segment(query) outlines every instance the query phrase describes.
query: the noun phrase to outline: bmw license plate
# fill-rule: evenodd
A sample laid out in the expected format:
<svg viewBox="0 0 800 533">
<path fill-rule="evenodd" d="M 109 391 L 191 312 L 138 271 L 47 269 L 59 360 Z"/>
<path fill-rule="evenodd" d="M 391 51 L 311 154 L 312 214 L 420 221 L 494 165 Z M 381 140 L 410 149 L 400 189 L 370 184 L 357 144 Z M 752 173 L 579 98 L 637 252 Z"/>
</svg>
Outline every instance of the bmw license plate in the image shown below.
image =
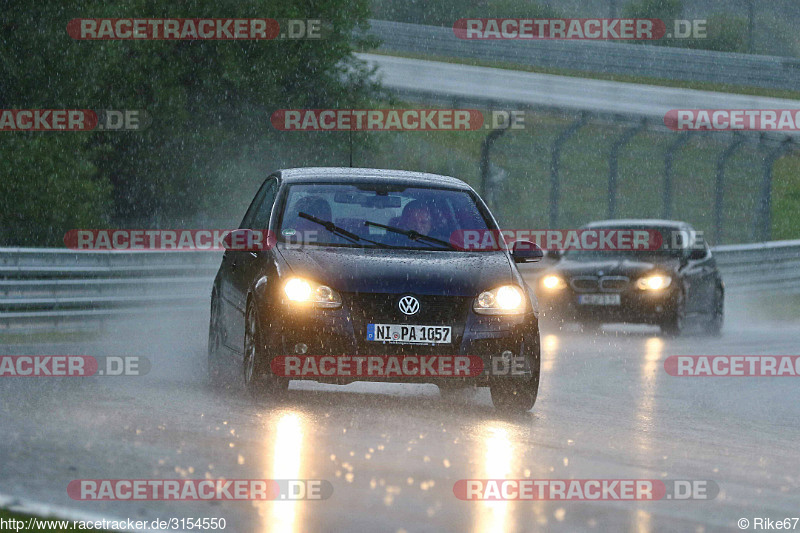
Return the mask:
<svg viewBox="0 0 800 533">
<path fill-rule="evenodd" d="M 377 341 L 408 344 L 444 344 L 451 343 L 451 326 L 445 326 L 401 325 L 396 324 L 368 324 L 367 329 L 367 341 Z"/>
<path fill-rule="evenodd" d="M 582 305 L 620 305 L 620 294 L 583 294 L 578 296 L 578 303 Z"/>
</svg>

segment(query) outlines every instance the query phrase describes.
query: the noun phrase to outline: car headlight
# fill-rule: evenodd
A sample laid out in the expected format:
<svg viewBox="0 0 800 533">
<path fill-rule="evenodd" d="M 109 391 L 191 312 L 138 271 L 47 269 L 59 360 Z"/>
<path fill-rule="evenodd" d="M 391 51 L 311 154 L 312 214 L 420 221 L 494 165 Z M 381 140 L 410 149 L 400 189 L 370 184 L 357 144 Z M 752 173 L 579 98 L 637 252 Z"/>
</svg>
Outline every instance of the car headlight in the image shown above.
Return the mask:
<svg viewBox="0 0 800 533">
<path fill-rule="evenodd" d="M 656 291 L 669 287 L 672 281 L 671 277 L 665 275 L 657 274 L 655 275 L 650 275 L 639 278 L 636 283 L 636 287 L 641 290 Z"/>
<path fill-rule="evenodd" d="M 342 304 L 341 297 L 336 291 L 329 287 L 312 281 L 301 278 L 294 277 L 287 280 L 284 286 L 284 292 L 288 301 L 294 304 L 311 305 L 321 308 L 339 308 Z"/>
<path fill-rule="evenodd" d="M 549 290 L 561 290 L 567 287 L 567 284 L 565 280 L 559 276 L 555 275 L 548 275 L 543 277 L 541 282 L 543 287 Z"/>
<path fill-rule="evenodd" d="M 482 292 L 475 300 L 473 306 L 474 311 L 479 314 L 494 315 L 508 315 L 523 314 L 526 308 L 525 299 L 523 293 L 518 287 L 510 285 L 505 285 L 489 291 Z"/>
</svg>

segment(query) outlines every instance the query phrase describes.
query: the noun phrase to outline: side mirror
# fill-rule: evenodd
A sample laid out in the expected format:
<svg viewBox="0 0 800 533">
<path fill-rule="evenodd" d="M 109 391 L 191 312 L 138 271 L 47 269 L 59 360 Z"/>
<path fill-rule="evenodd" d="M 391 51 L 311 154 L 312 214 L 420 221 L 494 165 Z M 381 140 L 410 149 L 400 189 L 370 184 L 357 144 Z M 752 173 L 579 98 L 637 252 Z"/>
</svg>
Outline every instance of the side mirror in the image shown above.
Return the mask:
<svg viewBox="0 0 800 533">
<path fill-rule="evenodd" d="M 543 258 L 544 254 L 541 248 L 536 244 L 530 241 L 522 240 L 517 240 L 513 245 L 511 255 L 515 263 L 537 262 Z"/>
<path fill-rule="evenodd" d="M 553 249 L 555 250 L 548 250 L 547 252 L 547 256 L 549 259 L 558 260 L 563 256 L 563 252 L 561 250 L 557 250 Z"/>
<path fill-rule="evenodd" d="M 265 232 L 259 231 L 254 231 L 250 229 L 238 229 L 226 234 L 222 241 L 223 246 L 226 250 L 237 251 L 256 251 L 266 249 L 269 245 L 269 235 L 265 235 Z"/>
<path fill-rule="evenodd" d="M 705 248 L 694 248 L 689 252 L 688 259 L 691 260 L 701 260 L 705 258 L 707 254 Z"/>
</svg>

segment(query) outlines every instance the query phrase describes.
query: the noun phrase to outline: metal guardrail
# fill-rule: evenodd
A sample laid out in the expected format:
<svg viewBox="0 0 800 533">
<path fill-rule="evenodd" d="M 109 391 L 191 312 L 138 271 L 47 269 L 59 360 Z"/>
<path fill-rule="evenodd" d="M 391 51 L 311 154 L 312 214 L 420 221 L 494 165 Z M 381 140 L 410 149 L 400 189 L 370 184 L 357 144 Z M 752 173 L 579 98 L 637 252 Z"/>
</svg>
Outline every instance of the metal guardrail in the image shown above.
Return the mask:
<svg viewBox="0 0 800 533">
<path fill-rule="evenodd" d="M 800 239 L 740 245 L 725 245 L 716 247 L 713 252 L 722 274 L 728 291 L 741 292 L 796 293 L 800 292 Z"/>
<path fill-rule="evenodd" d="M 96 330 L 113 319 L 180 311 L 202 312 L 208 307 L 212 280 L 220 261 L 220 254 L 205 252 L 79 252 L 50 249 L 0 248 L 0 332 Z M 713 251 L 729 292 L 800 293 L 800 240 L 718 246 Z M 525 267 L 523 273 L 527 279 L 534 279 L 552 262 L 546 262 Z"/>
<path fill-rule="evenodd" d="M 465 58 L 585 72 L 628 75 L 664 79 L 709 82 L 748 86 L 794 90 L 800 85 L 800 60 L 794 58 L 743 54 L 657 46 L 594 41 L 541 40 L 532 41 L 514 40 L 464 40 L 456 37 L 452 28 L 412 24 L 381 20 L 371 20 L 369 34 L 382 40 L 381 50 L 435 56 Z"/>
<path fill-rule="evenodd" d="M 19 248 L 0 248 L 0 332 L 95 330 L 102 327 L 106 321 L 129 316 L 201 310 L 208 306 L 212 280 L 220 261 L 221 254 L 210 252 L 89 252 L 54 249 Z"/>
</svg>

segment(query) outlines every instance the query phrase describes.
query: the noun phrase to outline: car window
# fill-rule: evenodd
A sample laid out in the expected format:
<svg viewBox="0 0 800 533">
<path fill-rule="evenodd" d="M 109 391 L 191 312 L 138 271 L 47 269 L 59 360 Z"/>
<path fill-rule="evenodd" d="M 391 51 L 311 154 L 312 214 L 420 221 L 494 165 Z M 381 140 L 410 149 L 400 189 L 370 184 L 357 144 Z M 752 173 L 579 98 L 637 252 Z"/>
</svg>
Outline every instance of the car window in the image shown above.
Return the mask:
<svg viewBox="0 0 800 533">
<path fill-rule="evenodd" d="M 255 213 L 252 224 L 252 229 L 264 229 L 268 228 L 271 211 L 274 204 L 278 188 L 276 180 L 271 180 L 265 189 L 265 193 Z"/>
<path fill-rule="evenodd" d="M 269 178 L 260 188 L 242 220 L 239 228 L 260 229 L 265 229 L 269 221 L 269 214 L 274 203 L 277 190 L 277 181 L 273 178 Z M 264 222 L 266 216 L 266 224 Z"/>
<path fill-rule="evenodd" d="M 409 187 L 366 184 L 297 184 L 289 187 L 278 234 L 280 241 L 303 241 L 310 244 L 352 246 L 352 240 L 327 230 L 319 224 L 300 215 L 305 213 L 321 220 L 333 222 L 337 226 L 351 233 L 380 244 L 406 248 L 429 249 L 437 247 L 427 242 L 413 240 L 404 235 L 367 222 L 393 227 L 405 231 L 413 231 L 449 243 L 455 232 L 462 230 L 487 230 L 488 226 L 472 195 L 464 190 L 421 187 Z"/>
<path fill-rule="evenodd" d="M 626 258 L 636 260 L 647 260 L 654 257 L 666 258 L 671 257 L 677 259 L 688 252 L 687 245 L 684 241 L 684 236 L 690 234 L 689 230 L 672 226 L 632 225 L 625 225 L 624 230 L 645 230 L 657 232 L 661 237 L 661 247 L 657 249 L 629 250 L 597 250 L 581 249 L 566 251 L 564 256 L 574 260 L 590 260 L 616 258 Z M 624 229 L 612 226 L 607 227 L 593 226 L 584 229 L 590 229 L 596 231 L 608 231 Z"/>
</svg>

